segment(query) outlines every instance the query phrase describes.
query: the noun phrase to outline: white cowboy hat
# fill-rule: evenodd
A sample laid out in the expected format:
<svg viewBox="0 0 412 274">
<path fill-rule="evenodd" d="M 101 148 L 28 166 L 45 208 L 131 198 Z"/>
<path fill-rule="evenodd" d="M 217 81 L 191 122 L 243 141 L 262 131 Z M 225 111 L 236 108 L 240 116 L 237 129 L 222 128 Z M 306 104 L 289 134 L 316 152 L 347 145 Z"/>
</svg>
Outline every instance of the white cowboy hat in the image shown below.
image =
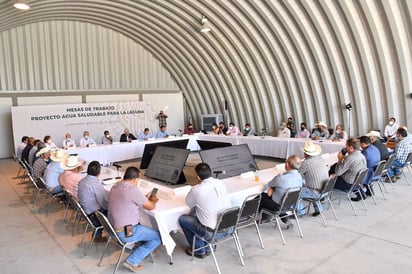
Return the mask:
<svg viewBox="0 0 412 274">
<path fill-rule="evenodd" d="M 51 150 L 47 147 L 43 147 L 43 148 L 39 150 L 36 154 L 36 157 L 39 157 L 44 154 L 49 152 Z"/>
<path fill-rule="evenodd" d="M 80 161 L 78 157 L 73 155 L 68 157 L 67 157 L 62 160 L 60 164 L 61 167 L 65 170 L 71 170 L 80 166 L 83 164 L 83 161 Z"/>
<path fill-rule="evenodd" d="M 378 137 L 379 139 L 380 135 L 380 132 L 376 131 L 370 131 L 370 132 L 366 134 L 366 136 L 371 137 Z"/>
<path fill-rule="evenodd" d="M 304 153 L 310 156 L 316 156 L 321 154 L 321 148 L 320 146 L 313 143 L 309 141 L 308 141 L 306 142 L 305 143 L 305 147 L 304 145 L 303 151 Z"/>
<path fill-rule="evenodd" d="M 62 161 L 67 155 L 62 149 L 57 149 L 59 150 L 54 151 L 51 155 L 50 157 L 53 161 L 58 162 Z"/>
<path fill-rule="evenodd" d="M 314 125 L 318 126 L 316 125 L 327 127 L 327 124 L 322 121 L 320 121 Z"/>
</svg>

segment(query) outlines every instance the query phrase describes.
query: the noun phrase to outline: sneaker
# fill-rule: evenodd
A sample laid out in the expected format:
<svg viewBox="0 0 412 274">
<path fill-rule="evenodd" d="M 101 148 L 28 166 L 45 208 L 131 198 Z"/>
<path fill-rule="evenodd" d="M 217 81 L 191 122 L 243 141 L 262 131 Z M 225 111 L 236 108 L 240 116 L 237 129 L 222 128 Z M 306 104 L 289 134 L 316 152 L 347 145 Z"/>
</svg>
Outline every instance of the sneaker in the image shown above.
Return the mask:
<svg viewBox="0 0 412 274">
<path fill-rule="evenodd" d="M 126 261 L 124 261 L 123 264 L 125 267 L 131 271 L 136 273 L 142 270 L 142 266 L 140 265 L 138 265 L 134 266 L 130 264 Z"/>
<path fill-rule="evenodd" d="M 312 213 L 312 216 L 315 217 L 319 215 L 320 213 L 321 212 L 316 212 L 316 211 Z"/>
<path fill-rule="evenodd" d="M 204 254 L 193 253 L 195 254 L 193 255 L 194 257 L 202 259 L 206 257 L 207 256 L 206 253 Z M 188 247 L 185 251 L 187 255 L 192 256 L 192 248 Z"/>
</svg>

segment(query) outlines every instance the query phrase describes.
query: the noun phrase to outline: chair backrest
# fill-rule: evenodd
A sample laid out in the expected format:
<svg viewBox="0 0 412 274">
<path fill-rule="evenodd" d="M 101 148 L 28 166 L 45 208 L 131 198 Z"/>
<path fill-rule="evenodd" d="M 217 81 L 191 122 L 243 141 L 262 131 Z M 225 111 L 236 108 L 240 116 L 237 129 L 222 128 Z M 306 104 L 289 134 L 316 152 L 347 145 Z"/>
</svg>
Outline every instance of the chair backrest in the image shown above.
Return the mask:
<svg viewBox="0 0 412 274">
<path fill-rule="evenodd" d="M 86 213 L 82 207 L 79 202 L 72 198 L 74 197 L 70 196 L 71 202 L 76 208 L 83 216 L 86 220 L 89 225 L 94 229 L 98 228 L 93 224 L 93 222 L 92 221 Z"/>
<path fill-rule="evenodd" d="M 44 189 L 46 188 L 44 186 L 39 179 L 34 178 L 32 174 L 28 173 L 27 176 L 28 174 L 29 179 L 37 190 Z"/>
<path fill-rule="evenodd" d="M 331 192 L 334 188 L 335 182 L 336 184 L 337 176 L 330 176 L 326 182 L 326 184 L 325 182 L 321 191 L 321 196 L 323 196 L 323 194 Z"/>
<path fill-rule="evenodd" d="M 356 176 L 351 189 L 353 189 L 358 186 L 361 185 L 364 180 L 365 176 L 367 175 L 368 169 L 369 168 L 367 168 L 359 170 Z"/>
<path fill-rule="evenodd" d="M 296 187 L 292 188 L 289 188 L 285 193 L 279 210 L 281 213 L 295 209 L 300 196 L 300 194 L 301 188 L 297 188 Z"/>
<path fill-rule="evenodd" d="M 408 155 L 408 156 L 405 162 L 405 165 L 411 164 L 412 160 L 412 153 L 411 151 Z"/>
<path fill-rule="evenodd" d="M 380 176 L 384 170 L 386 165 L 386 160 L 383 160 L 379 162 L 375 169 L 373 177 Z"/>
<path fill-rule="evenodd" d="M 252 218 L 256 218 L 259 214 L 259 207 L 261 199 L 261 195 L 259 194 L 253 194 L 246 197 L 241 207 L 239 216 L 240 220 Z"/>
<path fill-rule="evenodd" d="M 223 211 L 219 214 L 217 223 L 215 233 L 220 230 L 225 229 L 236 226 L 237 223 L 240 210 L 240 207 L 236 206 L 231 208 L 230 208 Z"/>
<path fill-rule="evenodd" d="M 385 171 L 391 167 L 394 160 L 395 160 L 396 154 L 394 153 L 395 154 L 391 154 L 386 162 L 384 169 L 384 171 Z"/>
<path fill-rule="evenodd" d="M 108 234 L 110 238 L 111 238 L 117 241 L 119 244 L 124 245 L 124 243 L 120 240 L 115 231 L 112 225 L 109 221 L 107 217 L 102 213 L 100 211 L 96 211 L 95 214 L 97 218 L 101 224 Z"/>
</svg>

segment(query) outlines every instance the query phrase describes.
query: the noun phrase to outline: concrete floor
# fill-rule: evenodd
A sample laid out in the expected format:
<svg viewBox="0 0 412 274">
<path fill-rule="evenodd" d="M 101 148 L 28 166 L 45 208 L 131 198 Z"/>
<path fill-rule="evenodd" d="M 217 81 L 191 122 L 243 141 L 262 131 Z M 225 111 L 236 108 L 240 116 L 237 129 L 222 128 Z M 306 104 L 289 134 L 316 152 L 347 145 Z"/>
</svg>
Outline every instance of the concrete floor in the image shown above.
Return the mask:
<svg viewBox="0 0 412 274">
<path fill-rule="evenodd" d="M 265 250 L 259 247 L 257 236 L 252 226 L 241 231 L 239 235 L 244 251 L 245 266 L 241 266 L 234 244 L 230 242 L 218 248 L 217 254 L 222 273 L 383 273 L 412 273 L 412 238 L 409 233 L 412 227 L 412 186 L 408 186 L 403 178 L 397 182 L 395 190 L 388 186 L 387 200 L 383 200 L 381 194 L 377 193 L 378 205 L 374 205 L 371 198 L 367 198 L 368 211 L 364 210 L 363 206 L 360 202 L 356 203 L 359 216 L 354 216 L 349 204 L 345 199 L 336 209 L 339 220 L 335 220 L 331 211 L 325 213 L 329 226 L 325 228 L 320 217 L 304 216 L 300 220 L 305 238 L 300 238 L 296 226 L 293 230 L 283 231 L 288 245 L 282 245 L 279 233 L 272 223 L 262 224 L 260 228 L 265 245 Z M 79 227 L 72 236 L 67 222 L 63 221 L 63 207 L 57 203 L 52 206 L 49 216 L 45 216 L 44 203 L 30 204 L 32 194 L 25 184 L 19 184 L 20 180 L 15 178 L 19 166 L 13 160 L 0 160 L 0 217 L 2 221 L 0 243 L 0 273 L 112 273 L 119 253 L 118 248 L 110 248 L 108 254 L 104 259 L 101 267 L 96 266 L 104 243 L 98 243 L 90 251 L 88 256 L 83 256 L 83 249 L 79 246 L 82 234 L 83 226 Z M 174 253 L 174 264 L 169 266 L 169 260 L 163 248 L 158 248 L 154 264 L 148 257 L 143 263 L 143 273 L 216 273 L 212 257 L 191 260 L 184 252 L 186 244 L 183 236 L 178 233 L 173 235 L 178 245 Z M 271 166 L 275 162 L 258 159 L 259 168 Z M 120 265 L 117 273 L 132 273 Z M 410 178 L 412 183 L 412 174 L 407 174 Z M 88 233 L 87 240 L 91 239 Z"/>
</svg>

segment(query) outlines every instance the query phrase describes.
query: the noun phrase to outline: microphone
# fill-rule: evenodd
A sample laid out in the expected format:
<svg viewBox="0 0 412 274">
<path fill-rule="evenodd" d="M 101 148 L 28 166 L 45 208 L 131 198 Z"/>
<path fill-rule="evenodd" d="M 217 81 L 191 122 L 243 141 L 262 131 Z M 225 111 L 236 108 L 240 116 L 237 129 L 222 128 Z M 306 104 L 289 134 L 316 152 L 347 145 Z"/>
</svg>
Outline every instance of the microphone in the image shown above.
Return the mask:
<svg viewBox="0 0 412 274">
<path fill-rule="evenodd" d="M 182 132 L 182 130 L 180 129 L 177 130 L 180 132 Z"/>
<path fill-rule="evenodd" d="M 112 165 L 118 169 L 120 169 L 122 166 L 116 163 L 112 163 Z"/>
<path fill-rule="evenodd" d="M 215 178 L 217 178 L 219 174 L 225 175 L 226 173 L 226 171 L 224 170 L 217 170 L 212 172 L 214 173 L 212 174 L 215 174 Z"/>
</svg>

